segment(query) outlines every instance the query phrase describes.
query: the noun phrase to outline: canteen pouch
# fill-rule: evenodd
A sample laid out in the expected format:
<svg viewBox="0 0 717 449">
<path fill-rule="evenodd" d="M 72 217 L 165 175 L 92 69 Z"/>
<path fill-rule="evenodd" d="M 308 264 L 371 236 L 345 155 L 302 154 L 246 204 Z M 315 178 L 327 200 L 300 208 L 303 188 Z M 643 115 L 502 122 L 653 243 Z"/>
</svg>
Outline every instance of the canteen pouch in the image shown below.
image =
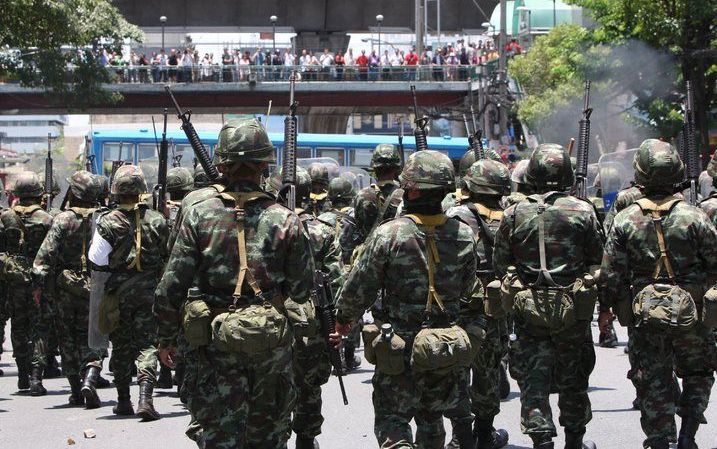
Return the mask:
<svg viewBox="0 0 717 449">
<path fill-rule="evenodd" d="M 11 255 L 6 257 L 2 268 L 2 276 L 5 281 L 12 284 L 30 284 L 32 280 L 31 271 L 31 264 L 24 263 L 24 261 L 17 257 Z"/>
<path fill-rule="evenodd" d="M 289 323 L 291 324 L 294 332 L 294 336 L 298 338 L 307 337 L 312 337 L 316 336 L 318 331 L 315 307 L 313 301 L 307 301 L 303 304 L 299 304 L 288 298 L 284 303 Z"/>
<path fill-rule="evenodd" d="M 374 350 L 373 345 L 374 340 L 380 335 L 380 328 L 375 324 L 372 323 L 363 325 L 361 333 L 364 345 L 364 357 L 371 365 L 376 365 L 376 358 Z"/>
<path fill-rule="evenodd" d="M 648 285 L 638 292 L 633 301 L 633 311 L 636 321 L 636 326 L 648 325 L 653 328 L 665 330 L 688 331 L 698 322 L 697 308 L 691 294 L 684 289 L 677 285 L 660 283 L 654 283 Z"/>
<path fill-rule="evenodd" d="M 212 336 L 212 341 L 216 348 L 224 352 L 239 353 L 250 356 L 268 352 L 278 347 L 284 343 L 288 334 L 287 329 L 287 318 L 269 303 L 249 305 L 229 312 L 217 315 L 211 322 Z"/>
<path fill-rule="evenodd" d="M 186 341 L 193 348 L 197 348 L 208 345 L 211 341 L 211 318 L 212 314 L 210 309 L 203 299 L 193 299 L 186 302 L 183 309 L 182 324 Z"/>
<path fill-rule="evenodd" d="M 635 317 L 632 306 L 632 302 L 626 299 L 622 299 L 617 301 L 617 303 L 613 309 L 618 318 L 618 322 L 625 327 L 630 327 L 635 325 Z"/>
<path fill-rule="evenodd" d="M 98 328 L 103 334 L 108 335 L 115 331 L 119 327 L 120 321 L 119 296 L 115 290 L 111 292 L 105 292 L 99 305 L 98 318 Z"/>
<path fill-rule="evenodd" d="M 418 372 L 426 371 L 446 373 L 458 368 L 469 367 L 475 353 L 467 332 L 459 326 L 454 325 L 446 328 L 424 328 L 419 331 L 414 340 L 411 353 L 411 368 Z"/>
<path fill-rule="evenodd" d="M 567 294 L 567 290 L 541 288 L 543 289 L 526 289 L 516 294 L 514 307 L 516 319 L 524 323 L 528 330 L 536 336 L 546 336 L 560 331 L 571 326 L 576 320 L 573 299 Z"/>
<path fill-rule="evenodd" d="M 701 320 L 703 325 L 709 329 L 717 327 L 717 287 L 711 287 L 705 294 L 703 298 L 703 302 L 702 315 Z"/>
<path fill-rule="evenodd" d="M 514 267 L 508 267 L 508 273 L 503 278 L 501 285 L 501 301 L 502 307 L 505 313 L 508 314 L 512 313 L 515 301 L 516 295 L 525 288 L 518 277 Z"/>
<path fill-rule="evenodd" d="M 402 374 L 405 370 L 405 341 L 394 332 L 391 339 L 385 339 L 380 336 L 374 339 L 371 344 L 373 352 L 375 356 L 375 364 L 377 370 L 384 374 L 391 375 L 397 375 Z"/>
<path fill-rule="evenodd" d="M 89 276 L 77 270 L 63 269 L 57 277 L 57 287 L 62 290 L 67 292 L 74 296 L 83 297 L 89 296 L 90 292 L 90 287 Z"/>
<path fill-rule="evenodd" d="M 591 275 L 586 275 L 586 277 L 577 279 L 572 288 L 573 300 L 575 311 L 575 319 L 581 321 L 590 321 L 593 319 L 595 307 L 598 297 L 598 289 Z"/>
<path fill-rule="evenodd" d="M 507 314 L 502 302 L 502 282 L 496 278 L 485 286 L 485 296 L 483 302 L 484 311 L 486 315 L 492 318 L 497 319 L 504 318 Z"/>
<path fill-rule="evenodd" d="M 468 336 L 474 356 L 480 349 L 486 337 L 486 331 L 487 323 L 484 316 L 483 318 L 482 316 L 475 319 L 468 324 L 463 326 Z"/>
</svg>

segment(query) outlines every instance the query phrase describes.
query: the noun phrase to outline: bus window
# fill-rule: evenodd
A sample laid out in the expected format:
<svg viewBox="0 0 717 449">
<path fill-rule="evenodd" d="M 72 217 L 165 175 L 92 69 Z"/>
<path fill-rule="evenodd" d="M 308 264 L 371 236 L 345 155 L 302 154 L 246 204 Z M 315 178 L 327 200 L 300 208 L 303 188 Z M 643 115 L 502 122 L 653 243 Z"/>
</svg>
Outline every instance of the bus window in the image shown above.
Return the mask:
<svg viewBox="0 0 717 449">
<path fill-rule="evenodd" d="M 296 148 L 297 158 L 312 158 L 312 148 L 308 147 L 300 147 Z"/>
<path fill-rule="evenodd" d="M 133 165 L 134 161 L 134 144 L 130 142 L 124 142 L 121 144 L 118 142 L 108 142 L 102 144 L 102 171 L 105 176 L 110 177 L 112 170 L 112 162 L 115 161 L 122 160 Z"/>
<path fill-rule="evenodd" d="M 339 164 L 341 166 L 345 165 L 345 150 L 341 148 L 317 148 L 316 153 L 316 157 L 325 157 L 335 159 Z"/>
<path fill-rule="evenodd" d="M 138 161 L 142 162 L 141 161 L 146 159 L 150 159 L 158 157 L 157 152 L 156 146 L 153 144 L 142 144 L 141 142 L 138 146 Z"/>
<path fill-rule="evenodd" d="M 370 165 L 373 150 L 369 149 L 354 149 L 350 151 L 350 166 L 369 167 Z"/>
<path fill-rule="evenodd" d="M 181 155 L 180 166 L 192 169 L 194 165 L 194 153 L 191 145 L 187 144 L 176 144 L 174 147 L 174 156 L 176 157 Z M 172 159 L 171 148 L 170 150 L 169 158 Z"/>
</svg>

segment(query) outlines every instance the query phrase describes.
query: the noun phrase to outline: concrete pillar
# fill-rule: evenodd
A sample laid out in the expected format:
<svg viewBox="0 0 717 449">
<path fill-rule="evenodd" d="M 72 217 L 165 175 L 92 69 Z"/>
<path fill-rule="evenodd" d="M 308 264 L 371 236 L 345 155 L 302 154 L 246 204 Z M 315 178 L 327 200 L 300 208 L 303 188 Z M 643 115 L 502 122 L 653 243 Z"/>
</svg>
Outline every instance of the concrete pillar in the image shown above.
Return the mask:
<svg viewBox="0 0 717 449">
<path fill-rule="evenodd" d="M 312 107 L 307 110 L 302 109 L 299 119 L 299 133 L 345 134 L 349 117 L 351 113 L 352 109 L 343 107 Z"/>
</svg>

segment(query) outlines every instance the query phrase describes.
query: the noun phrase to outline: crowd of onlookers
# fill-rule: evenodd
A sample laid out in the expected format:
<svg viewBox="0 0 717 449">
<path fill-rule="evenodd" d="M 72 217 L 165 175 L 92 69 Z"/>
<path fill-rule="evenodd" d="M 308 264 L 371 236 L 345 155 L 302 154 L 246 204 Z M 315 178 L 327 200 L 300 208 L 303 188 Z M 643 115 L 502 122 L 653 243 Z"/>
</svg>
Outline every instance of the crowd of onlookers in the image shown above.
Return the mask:
<svg viewBox="0 0 717 449">
<path fill-rule="evenodd" d="M 287 80 L 292 72 L 296 72 L 299 79 L 309 81 L 338 81 L 349 80 L 372 81 L 432 80 L 437 81 L 465 81 L 472 78 L 476 67 L 497 59 L 499 55 L 492 41 L 467 44 L 462 39 L 454 44 L 449 44 L 436 49 L 430 48 L 418 55 L 413 48 L 406 51 L 388 45 L 379 49 L 354 51 L 350 48 L 344 53 L 341 49 L 332 53 L 328 48 L 321 52 L 311 52 L 303 49 L 299 55 L 288 49 L 269 51 L 259 47 L 252 51 L 225 48 L 221 56 L 210 53 L 201 54 L 193 48 L 161 50 L 150 55 L 133 51 L 124 54 L 103 49 L 98 56 L 100 63 L 109 69 L 116 82 L 136 83 L 163 82 L 232 82 L 257 80 L 266 81 Z M 521 53 L 522 49 L 515 40 L 506 46 L 506 51 L 509 56 Z"/>
</svg>

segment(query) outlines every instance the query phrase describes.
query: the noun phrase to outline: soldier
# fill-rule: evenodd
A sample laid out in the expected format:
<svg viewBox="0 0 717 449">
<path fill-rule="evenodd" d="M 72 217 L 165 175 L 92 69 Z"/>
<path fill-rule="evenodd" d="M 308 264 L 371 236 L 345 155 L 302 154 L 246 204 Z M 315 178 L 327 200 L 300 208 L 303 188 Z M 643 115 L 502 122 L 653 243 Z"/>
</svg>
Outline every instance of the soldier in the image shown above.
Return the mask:
<svg viewBox="0 0 717 449">
<path fill-rule="evenodd" d="M 493 264 L 497 276 L 506 278 L 517 292 L 513 309 L 516 340 L 512 342 L 510 362 L 521 390 L 521 428 L 533 441 L 534 448 L 553 449 L 552 438 L 557 435 L 549 402 L 551 384 L 555 385 L 559 393 L 560 422 L 565 428 L 566 449 L 595 448 L 594 442 L 583 441 L 587 423 L 591 420 L 591 408 L 587 392 L 589 376 L 594 366 L 595 356 L 590 325 L 598 293 L 593 284 L 602 255 L 603 234 L 591 203 L 571 196 L 565 191 L 573 186 L 573 175 L 568 154 L 559 144 L 540 144 L 532 154 L 526 172 L 526 178 L 536 193 L 506 210 L 495 238 Z"/>
<path fill-rule="evenodd" d="M 309 244 L 296 214 L 280 205 L 260 188 L 262 174 L 275 159 L 275 150 L 262 126 L 255 120 L 243 120 L 225 125 L 220 132 L 213 162 L 225 177 L 226 186 L 196 192 L 191 206 L 185 200 L 180 231 L 156 294 L 155 312 L 160 338 L 160 356 L 165 364 L 172 365 L 180 319 L 184 311 L 208 309 L 216 331 L 212 340 L 189 337 L 207 333 L 209 321 L 198 321 L 196 326 L 185 320 L 183 328 L 188 341 L 201 355 L 197 358 L 196 379 L 184 385 L 191 390 L 188 396 L 188 408 L 203 429 L 203 447 L 222 448 L 263 447 L 284 447 L 290 431 L 290 416 L 296 397 L 292 367 L 292 333 L 283 314 L 283 298 L 290 298 L 299 305 L 308 301 L 313 282 L 313 264 Z M 256 326 L 250 344 L 242 344 L 241 337 L 242 321 Z M 191 299 L 185 303 L 188 289 L 196 283 Z"/>
<path fill-rule="evenodd" d="M 371 167 L 377 179 L 376 183 L 359 191 L 354 200 L 353 205 L 355 218 L 353 222 L 347 221 L 341 232 L 339 239 L 342 250 L 342 259 L 345 264 L 350 264 L 353 253 L 356 247 L 363 243 L 373 228 L 385 220 L 394 217 L 401 200 L 402 192 L 397 181 L 402 166 L 400 153 L 394 145 L 386 144 L 378 144 L 372 155 Z"/>
<path fill-rule="evenodd" d="M 649 138 L 641 144 L 634 158 L 635 180 L 643 197 L 616 215 L 609 236 L 602 265 L 602 280 L 622 321 L 626 319 L 631 327 L 630 345 L 634 366 L 642 428 L 646 436 L 643 447 L 655 449 L 666 449 L 675 438 L 674 412 L 683 417 L 677 445 L 681 449 L 696 449 L 695 436 L 700 424 L 707 423 L 704 416 L 714 379 L 715 342 L 713 333 L 692 314 L 701 309 L 703 296 L 717 275 L 717 232 L 704 211 L 685 203 L 675 192 L 675 186 L 683 181 L 684 166 L 676 150 L 668 143 Z M 673 368 L 682 380 L 683 391 L 676 400 L 672 378 Z M 666 290 L 669 296 L 663 310 L 659 312 L 659 298 Z M 625 285 L 632 285 L 632 295 L 626 291 Z M 638 316 L 634 314 L 633 309 L 642 311 Z M 667 314 L 663 321 L 659 320 L 661 314 Z M 683 308 L 684 301 L 692 305 Z"/>
<path fill-rule="evenodd" d="M 210 179 L 204 170 L 200 165 L 197 165 L 194 170 L 193 176 L 194 182 L 194 188 L 199 189 L 213 185 Z"/>
<path fill-rule="evenodd" d="M 463 205 L 450 209 L 445 213 L 450 217 L 455 217 L 470 226 L 477 243 L 479 265 L 477 272 L 480 288 L 476 289 L 464 313 L 471 320 L 479 319 L 485 322 L 486 338 L 471 365 L 472 378 L 471 387 L 471 410 L 475 417 L 473 433 L 478 449 L 497 449 L 505 446 L 508 442 L 508 434 L 504 429 L 495 430 L 493 426 L 494 419 L 500 411 L 501 360 L 507 353 L 507 325 L 504 312 L 501 307 L 494 307 L 487 311 L 483 304 L 488 300 L 486 293 L 486 286 L 496 279 L 492 264 L 492 253 L 495 234 L 503 214 L 500 204 L 501 198 L 510 192 L 510 173 L 505 165 L 485 158 L 473 164 L 466 172 L 462 180 L 466 187 L 465 192 L 469 195 L 465 199 Z M 448 447 L 458 447 L 455 437 Z"/>
<path fill-rule="evenodd" d="M 24 390 L 29 388 L 32 396 L 41 396 L 47 393 L 42 383 L 42 376 L 47 360 L 47 338 L 46 329 L 40 329 L 39 323 L 42 309 L 46 307 L 46 298 L 35 298 L 32 294 L 31 277 L 32 263 L 52 223 L 52 217 L 40 207 L 43 194 L 42 185 L 34 172 L 23 172 L 18 175 L 12 192 L 19 200 L 16 205 L 2 212 L 0 219 L 2 226 L 2 239 L 5 245 L 6 253 L 2 275 L 8 289 L 7 299 L 10 312 L 13 352 L 18 368 L 18 389 Z"/>
<path fill-rule="evenodd" d="M 441 202 L 447 193 L 455 190 L 454 166 L 448 157 L 439 152 L 427 150 L 414 153 L 410 156 L 401 176 L 401 186 L 404 190 L 404 205 L 407 215 L 379 225 L 366 242 L 365 250 L 352 268 L 338 302 L 336 333 L 332 335 L 333 342 L 338 344 L 339 334 L 346 335 L 351 326 L 376 299 L 379 291 L 383 290 L 384 334 L 373 341 L 372 348 L 376 348 L 376 369 L 373 378 L 374 431 L 380 447 L 443 447 L 445 437 L 442 416 L 452 410 L 468 393 L 464 374 L 470 360 L 459 361 L 452 358 L 439 370 L 428 368 L 431 358 L 416 356 L 426 344 L 426 332 L 443 334 L 450 339 L 461 333 L 469 340 L 463 329 L 454 324 L 460 317 L 460 300 L 470 296 L 475 283 L 475 271 L 477 266 L 475 242 L 470 227 L 457 220 L 448 218 L 442 213 Z M 462 449 L 474 447 L 471 431 L 472 417 L 461 417 L 454 428 Z M 417 430 L 415 445 L 409 424 L 412 419 L 416 420 Z M 461 346 L 456 345 L 455 356 L 462 355 Z M 471 358 L 474 352 L 470 348 L 464 355 Z"/>
<path fill-rule="evenodd" d="M 328 191 L 328 198 L 330 202 L 330 209 L 318 216 L 319 220 L 329 225 L 334 229 L 334 234 L 338 234 L 341 230 L 344 219 L 353 219 L 353 210 L 351 206 L 351 201 L 355 198 L 356 193 L 354 188 L 350 181 L 342 177 L 336 177 L 330 181 Z"/>
<path fill-rule="evenodd" d="M 148 191 L 141 168 L 133 165 L 124 165 L 116 171 L 111 187 L 111 194 L 118 198 L 118 208 L 99 216 L 89 253 L 90 260 L 97 268 L 110 271 L 111 275 L 107 281 L 103 301 L 113 298 L 118 303 L 118 317 L 115 328 L 109 336 L 113 346 L 113 366 L 114 380 L 118 395 L 117 405 L 113 409 L 113 413 L 119 415 L 134 415 L 134 410 L 132 406 L 129 387 L 132 377 L 132 369 L 137 363 L 137 378 L 139 385 L 139 398 L 137 416 L 147 421 L 159 419 L 159 415 L 154 408 L 152 397 L 156 376 L 157 363 L 156 330 L 152 314 L 153 294 L 166 258 L 168 231 L 165 217 L 140 201 L 140 196 Z"/>
<path fill-rule="evenodd" d="M 309 197 L 305 201 L 307 211 L 315 216 L 327 211 L 330 207 L 330 202 L 328 198 L 329 176 L 328 168 L 323 163 L 312 163 L 307 170 L 311 180 L 311 191 Z"/>
<path fill-rule="evenodd" d="M 529 159 L 523 159 L 518 162 L 513 169 L 511 175 L 511 193 L 500 202 L 504 209 L 520 202 L 533 192 L 530 186 L 525 179 L 525 174 L 529 163 Z"/>
<path fill-rule="evenodd" d="M 717 227 L 717 190 L 714 190 L 700 202 L 699 206 L 707 215 L 715 226 Z M 711 177 L 711 185 L 716 189 L 717 189 L 717 177 Z M 707 174 L 703 171 L 703 175 Z"/>
<path fill-rule="evenodd" d="M 59 213 L 56 217 L 35 258 L 33 266 L 33 274 L 35 289 L 33 293 L 37 302 L 51 279 L 55 280 L 55 309 L 58 314 L 63 373 L 67 378 L 71 388 L 70 405 L 84 405 L 89 409 L 101 407 L 100 400 L 96 392 L 97 382 L 101 368 L 101 354 L 88 346 L 90 280 L 87 256 L 91 235 L 91 224 L 92 216 L 96 209 L 101 187 L 97 180 L 87 171 L 77 171 L 69 180 L 69 210 Z"/>
</svg>

